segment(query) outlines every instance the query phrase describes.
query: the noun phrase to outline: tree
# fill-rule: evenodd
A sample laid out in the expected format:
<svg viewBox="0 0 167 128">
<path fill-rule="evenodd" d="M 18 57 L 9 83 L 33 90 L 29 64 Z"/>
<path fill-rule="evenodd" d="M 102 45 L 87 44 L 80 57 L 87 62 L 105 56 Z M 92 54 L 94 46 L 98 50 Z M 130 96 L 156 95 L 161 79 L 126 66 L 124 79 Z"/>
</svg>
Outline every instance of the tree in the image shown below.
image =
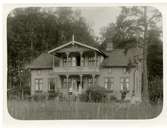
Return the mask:
<svg viewBox="0 0 167 128">
<path fill-rule="evenodd" d="M 7 20 L 7 30 L 8 64 L 8 75 L 10 79 L 10 80 L 9 84 L 18 86 L 19 82 L 19 73 L 20 71 L 25 69 L 25 67 L 29 64 L 38 56 L 43 52 L 45 52 L 56 47 L 57 46 L 62 44 L 71 40 L 72 36 L 74 33 L 77 41 L 82 41 L 95 42 L 90 27 L 82 16 L 78 13 L 77 13 L 70 8 L 42 8 L 32 7 L 30 8 L 19 8 L 15 9 L 8 15 Z"/>
<path fill-rule="evenodd" d="M 148 54 L 147 51 L 148 39 L 149 37 L 147 36 L 151 36 L 150 30 L 153 29 L 161 30 L 161 25 L 158 25 L 158 24 L 161 20 L 161 15 L 159 11 L 157 9 L 149 7 L 132 7 L 126 8 L 128 7 L 123 7 L 121 12 L 117 19 L 116 23 L 114 24 L 115 23 L 110 24 L 107 28 L 103 29 L 102 35 L 104 39 L 103 43 L 108 42 L 112 42 L 115 49 L 116 48 L 123 48 L 128 49 L 132 47 L 139 47 L 143 48 L 143 68 L 144 74 L 143 72 L 144 77 L 143 84 L 143 99 L 147 101 L 148 101 L 149 96 L 148 95 L 149 91 L 148 90 L 148 82 L 147 63 L 148 57 L 147 59 Z M 149 16 L 146 14 L 149 13 Z M 148 10 L 149 8 L 149 12 Z"/>
</svg>

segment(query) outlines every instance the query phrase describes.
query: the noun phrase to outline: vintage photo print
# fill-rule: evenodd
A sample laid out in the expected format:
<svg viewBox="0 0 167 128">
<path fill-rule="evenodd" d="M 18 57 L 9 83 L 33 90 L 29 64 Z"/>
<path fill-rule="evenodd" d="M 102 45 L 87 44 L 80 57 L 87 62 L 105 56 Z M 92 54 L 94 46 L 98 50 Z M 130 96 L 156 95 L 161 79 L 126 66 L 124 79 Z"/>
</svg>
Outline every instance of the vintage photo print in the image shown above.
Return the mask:
<svg viewBox="0 0 167 128">
<path fill-rule="evenodd" d="M 115 6 L 99 7 L 94 6 L 90 7 L 74 6 L 49 6 L 29 6 L 25 7 L 18 7 L 11 10 L 6 19 L 7 45 L 7 83 L 6 90 L 7 106 L 8 112 L 12 118 L 19 120 L 76 120 L 81 119 L 85 120 L 94 119 L 152 119 L 156 117 L 161 113 L 163 105 L 163 45 L 162 34 L 163 36 L 162 16 L 161 12 L 156 8 L 151 6 Z"/>
</svg>

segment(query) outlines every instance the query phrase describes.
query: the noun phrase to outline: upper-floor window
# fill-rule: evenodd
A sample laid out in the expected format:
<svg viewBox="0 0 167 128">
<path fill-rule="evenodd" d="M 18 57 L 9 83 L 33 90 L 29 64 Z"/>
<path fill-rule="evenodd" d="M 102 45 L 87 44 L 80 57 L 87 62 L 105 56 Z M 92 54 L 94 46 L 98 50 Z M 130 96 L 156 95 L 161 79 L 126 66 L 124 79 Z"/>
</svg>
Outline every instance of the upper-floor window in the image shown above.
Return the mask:
<svg viewBox="0 0 167 128">
<path fill-rule="evenodd" d="M 76 57 L 69 57 L 67 61 L 67 58 L 63 58 L 63 65 L 66 66 L 76 66 Z"/>
<path fill-rule="evenodd" d="M 95 63 L 95 58 L 93 57 L 88 57 L 88 65 L 94 65 Z"/>
<path fill-rule="evenodd" d="M 72 57 L 72 66 L 76 66 L 76 57 Z"/>
<path fill-rule="evenodd" d="M 68 59 L 68 66 L 71 66 L 72 64 L 72 58 L 70 56 Z"/>
<path fill-rule="evenodd" d="M 35 90 L 38 91 L 42 91 L 43 81 L 43 79 L 35 79 Z"/>
<path fill-rule="evenodd" d="M 67 66 L 67 58 L 63 58 L 63 65 L 66 66 Z"/>
<path fill-rule="evenodd" d="M 114 85 L 114 78 L 112 77 L 105 77 L 104 80 L 105 78 L 104 83 L 104 85 L 106 89 L 112 90 L 112 89 Z"/>
</svg>

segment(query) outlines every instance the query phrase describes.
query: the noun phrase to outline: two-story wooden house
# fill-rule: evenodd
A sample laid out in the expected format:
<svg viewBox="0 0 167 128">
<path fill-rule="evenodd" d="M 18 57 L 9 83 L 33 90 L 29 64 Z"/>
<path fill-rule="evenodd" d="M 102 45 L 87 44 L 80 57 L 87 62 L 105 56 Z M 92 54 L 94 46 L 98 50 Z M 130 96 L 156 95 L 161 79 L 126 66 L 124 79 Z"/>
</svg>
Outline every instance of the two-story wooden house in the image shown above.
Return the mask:
<svg viewBox="0 0 167 128">
<path fill-rule="evenodd" d="M 134 48 L 127 51 L 126 53 L 124 49 L 116 49 L 112 50 L 110 46 L 111 45 L 107 46 L 105 51 L 100 49 L 98 45 L 90 43 L 88 44 L 80 42 L 75 41 L 73 37 L 72 41 L 66 43 L 55 48 L 51 50 L 46 53 L 41 54 L 39 57 L 34 60 L 30 66 L 31 72 L 31 96 L 37 93 L 41 93 L 46 94 L 52 91 L 58 90 L 65 94 L 70 93 L 77 96 L 87 89 L 88 87 L 93 86 L 102 86 L 106 88 L 111 95 L 113 95 L 119 99 L 121 99 L 121 93 L 120 93 L 123 89 L 127 89 L 128 93 L 125 99 L 135 99 L 141 101 L 142 62 L 141 50 Z"/>
</svg>

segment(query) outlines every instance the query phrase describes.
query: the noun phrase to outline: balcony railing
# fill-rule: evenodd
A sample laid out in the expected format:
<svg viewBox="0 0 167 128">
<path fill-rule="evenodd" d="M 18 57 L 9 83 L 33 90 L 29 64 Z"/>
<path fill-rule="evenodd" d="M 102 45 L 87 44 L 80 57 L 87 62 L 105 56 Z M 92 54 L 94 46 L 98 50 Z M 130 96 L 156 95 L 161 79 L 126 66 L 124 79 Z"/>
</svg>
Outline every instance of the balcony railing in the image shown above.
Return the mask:
<svg viewBox="0 0 167 128">
<path fill-rule="evenodd" d="M 65 67 L 54 67 L 54 72 L 59 73 L 67 73 L 65 72 L 74 73 L 99 73 L 99 67 L 97 66 L 90 66 L 86 67 L 82 66 L 76 66 L 72 67 L 74 66 L 68 66 L 70 67 L 63 66 Z"/>
</svg>

